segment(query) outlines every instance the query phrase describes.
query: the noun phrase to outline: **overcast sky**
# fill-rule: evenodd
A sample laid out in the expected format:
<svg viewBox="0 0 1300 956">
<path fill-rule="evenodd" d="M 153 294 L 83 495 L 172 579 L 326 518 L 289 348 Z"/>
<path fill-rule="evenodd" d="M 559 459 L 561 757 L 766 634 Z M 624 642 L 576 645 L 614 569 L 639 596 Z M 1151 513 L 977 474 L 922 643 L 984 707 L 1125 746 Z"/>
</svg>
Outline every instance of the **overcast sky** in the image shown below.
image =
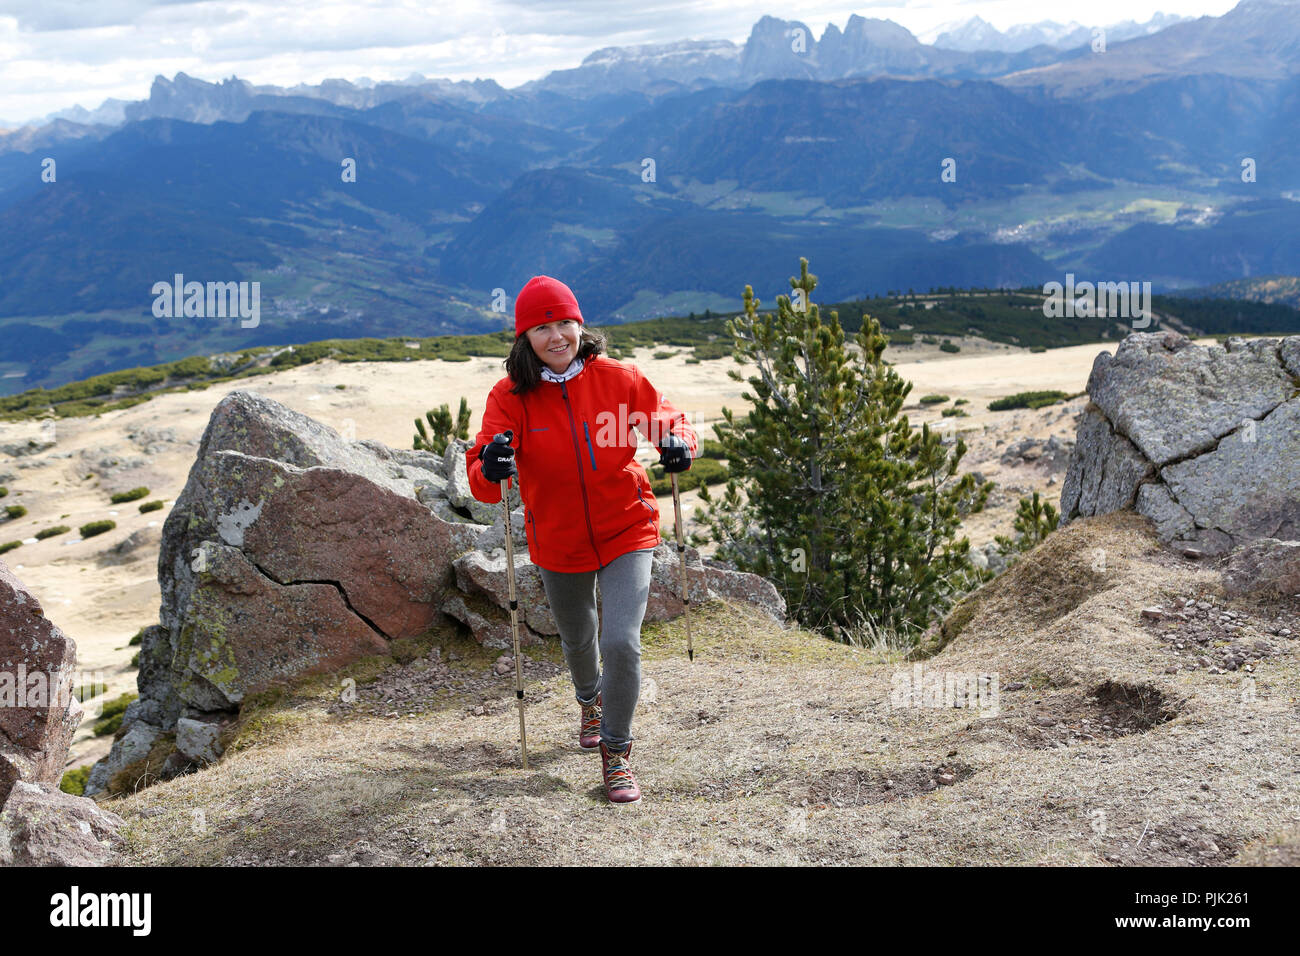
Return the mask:
<svg viewBox="0 0 1300 956">
<path fill-rule="evenodd" d="M 327 77 L 401 79 L 413 73 L 457 79 L 492 78 L 507 88 L 574 65 L 598 48 L 687 39 L 728 39 L 741 44 L 762 14 L 805 22 L 818 38 L 829 22 L 842 28 L 851 14 L 894 20 L 919 35 L 937 26 L 979 15 L 1000 29 L 1047 19 L 1096 26 L 1131 19 L 1144 21 L 1157 11 L 1187 15 L 1220 15 L 1235 6 L 1236 0 L 933 0 L 844 3 L 827 0 L 787 0 L 777 4 L 741 0 L 467 0 L 427 3 L 414 0 L 0 0 L 0 120 L 23 121 L 77 104 L 93 109 L 106 98 L 145 99 L 154 76 L 183 72 L 210 82 L 235 75 L 256 83 L 316 83 Z"/>
</svg>

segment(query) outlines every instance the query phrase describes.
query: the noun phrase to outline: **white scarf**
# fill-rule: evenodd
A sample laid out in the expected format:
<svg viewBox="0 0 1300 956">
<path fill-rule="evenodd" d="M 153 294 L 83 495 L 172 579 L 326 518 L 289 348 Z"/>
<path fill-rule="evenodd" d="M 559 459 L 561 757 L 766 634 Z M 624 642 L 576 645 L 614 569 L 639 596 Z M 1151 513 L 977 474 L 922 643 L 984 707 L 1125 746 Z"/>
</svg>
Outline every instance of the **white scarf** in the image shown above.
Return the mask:
<svg viewBox="0 0 1300 956">
<path fill-rule="evenodd" d="M 581 371 L 584 366 L 584 361 L 580 358 L 575 358 L 566 369 L 563 373 L 555 373 L 548 366 L 544 365 L 541 370 L 541 376 L 543 380 L 558 383 L 564 382 L 574 377 Z"/>
</svg>

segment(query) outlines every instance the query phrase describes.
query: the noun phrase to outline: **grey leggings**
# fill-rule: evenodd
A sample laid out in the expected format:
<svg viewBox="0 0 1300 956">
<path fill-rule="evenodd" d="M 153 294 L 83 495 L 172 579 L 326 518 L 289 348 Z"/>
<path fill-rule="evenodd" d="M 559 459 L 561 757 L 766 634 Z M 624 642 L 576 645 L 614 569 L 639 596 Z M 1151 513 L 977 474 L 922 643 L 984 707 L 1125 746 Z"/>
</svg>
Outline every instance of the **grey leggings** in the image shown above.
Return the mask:
<svg viewBox="0 0 1300 956">
<path fill-rule="evenodd" d="M 623 554 L 598 571 L 566 573 L 539 568 L 549 603 L 559 628 L 563 652 L 575 685 L 575 696 L 580 704 L 590 704 L 601 693 L 603 714 L 599 736 L 609 749 L 623 750 L 631 740 L 631 722 L 640 691 L 640 629 L 647 605 L 653 551 L 646 549 Z M 602 675 L 597 656 L 596 583 L 598 578 L 601 597 L 599 651 L 605 667 Z"/>
</svg>

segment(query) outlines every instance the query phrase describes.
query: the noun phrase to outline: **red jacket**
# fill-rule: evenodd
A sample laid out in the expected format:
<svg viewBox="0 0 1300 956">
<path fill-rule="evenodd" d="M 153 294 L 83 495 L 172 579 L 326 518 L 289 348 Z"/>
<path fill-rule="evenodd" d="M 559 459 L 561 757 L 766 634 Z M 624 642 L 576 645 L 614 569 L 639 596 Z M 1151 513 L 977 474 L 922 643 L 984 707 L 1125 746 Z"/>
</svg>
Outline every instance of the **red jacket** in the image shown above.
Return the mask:
<svg viewBox="0 0 1300 956">
<path fill-rule="evenodd" d="M 534 565 L 558 572 L 596 571 L 627 552 L 658 546 L 660 542 L 658 507 L 645 468 L 635 461 L 636 428 L 657 446 L 669 431 L 686 441 L 694 458 L 698 450 L 697 436 L 683 413 L 660 394 L 634 365 L 596 354 L 586 359 L 580 373 L 562 384 L 544 380 L 523 396 L 511 393 L 512 380 L 505 376 L 490 390 L 480 432 L 466 456 L 471 491 L 478 500 L 488 503 L 501 502 L 500 485 L 484 479 L 479 454 L 496 433 L 511 430 L 530 557 Z"/>
</svg>

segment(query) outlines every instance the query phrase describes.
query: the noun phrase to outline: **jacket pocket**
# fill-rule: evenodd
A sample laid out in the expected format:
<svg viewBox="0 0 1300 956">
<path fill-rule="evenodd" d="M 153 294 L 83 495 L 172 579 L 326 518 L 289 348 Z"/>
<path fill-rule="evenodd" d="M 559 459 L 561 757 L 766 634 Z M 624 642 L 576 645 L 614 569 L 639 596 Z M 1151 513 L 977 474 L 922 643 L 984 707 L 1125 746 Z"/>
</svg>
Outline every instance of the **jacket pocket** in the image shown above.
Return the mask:
<svg viewBox="0 0 1300 956">
<path fill-rule="evenodd" d="M 651 500 L 647 500 L 646 493 L 642 488 L 640 477 L 633 472 L 638 498 L 647 510 L 646 520 L 658 530 L 656 522 L 656 510 L 654 505 Z"/>
<path fill-rule="evenodd" d="M 540 546 L 538 542 L 538 538 L 535 519 L 531 510 L 526 511 L 526 527 L 531 526 L 531 542 L 535 552 L 540 556 Z"/>
</svg>

